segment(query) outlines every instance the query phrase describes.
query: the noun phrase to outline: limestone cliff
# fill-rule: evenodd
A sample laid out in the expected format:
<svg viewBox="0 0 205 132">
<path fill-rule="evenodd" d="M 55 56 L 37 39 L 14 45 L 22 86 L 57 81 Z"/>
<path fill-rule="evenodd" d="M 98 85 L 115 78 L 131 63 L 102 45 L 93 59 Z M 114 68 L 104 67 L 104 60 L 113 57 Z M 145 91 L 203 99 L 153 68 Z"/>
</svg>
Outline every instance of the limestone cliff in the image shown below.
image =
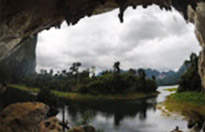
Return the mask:
<svg viewBox="0 0 205 132">
<path fill-rule="evenodd" d="M 199 2 L 197 7 L 195 11 L 194 9 L 189 6 L 188 11 L 189 21 L 190 21 L 195 24 L 195 33 L 198 40 L 202 48 L 202 51 L 200 52 L 199 61 L 199 65 L 198 63 L 199 69 L 199 73 L 201 77 L 202 83 L 203 88 L 205 89 L 205 3 L 201 2 Z"/>
<path fill-rule="evenodd" d="M 0 78 L 2 78 L 10 82 L 14 82 L 18 81 L 28 74 L 35 71 L 36 61 L 36 56 L 35 52 L 37 40 L 37 36 L 33 36 L 35 37 L 30 37 L 25 40 L 24 40 L 18 44 L 14 47 L 12 52 L 7 53 L 7 55 L 0 63 Z"/>
</svg>

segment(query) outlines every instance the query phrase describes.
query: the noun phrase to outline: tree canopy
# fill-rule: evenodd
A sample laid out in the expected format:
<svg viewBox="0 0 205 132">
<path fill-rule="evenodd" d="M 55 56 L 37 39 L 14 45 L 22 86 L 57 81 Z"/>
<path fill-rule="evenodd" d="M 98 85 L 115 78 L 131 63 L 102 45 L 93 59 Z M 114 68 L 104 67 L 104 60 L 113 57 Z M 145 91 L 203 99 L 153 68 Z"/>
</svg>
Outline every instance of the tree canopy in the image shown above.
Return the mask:
<svg viewBox="0 0 205 132">
<path fill-rule="evenodd" d="M 133 69 L 131 69 L 127 72 L 120 73 L 120 62 L 118 61 L 113 64 L 113 71 L 108 71 L 108 70 L 102 73 L 101 75 L 95 76 L 95 67 L 93 66 L 89 69 L 84 70 L 80 72 L 79 73 L 79 68 L 82 64 L 78 62 L 73 63 L 69 70 L 64 69 L 66 70 L 59 71 L 55 74 L 52 68 L 49 72 L 45 70 L 41 70 L 40 73 L 34 73 L 28 76 L 21 81 L 21 83 L 28 85 L 27 86 L 43 88 L 46 87 L 50 89 L 62 91 L 73 92 L 87 93 L 94 94 L 111 94 L 141 92 L 155 92 L 157 87 L 157 85 L 154 79 L 146 79 L 146 75 L 144 70 L 142 69 L 139 70 L 139 75 L 136 75 L 136 71 Z"/>
</svg>

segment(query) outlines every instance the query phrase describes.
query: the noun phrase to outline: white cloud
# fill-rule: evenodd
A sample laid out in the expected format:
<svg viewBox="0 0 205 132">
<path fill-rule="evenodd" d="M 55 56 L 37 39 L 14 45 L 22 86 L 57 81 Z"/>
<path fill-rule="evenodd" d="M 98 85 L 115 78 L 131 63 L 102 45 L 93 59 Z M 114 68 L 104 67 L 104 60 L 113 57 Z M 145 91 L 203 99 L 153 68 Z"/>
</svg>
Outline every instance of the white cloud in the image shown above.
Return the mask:
<svg viewBox="0 0 205 132">
<path fill-rule="evenodd" d="M 118 9 L 111 12 L 83 19 L 75 26 L 67 27 L 66 23 L 63 23 L 60 30 L 52 28 L 48 31 L 44 31 L 40 33 L 37 48 L 37 69 L 47 69 L 51 68 L 58 69 L 69 69 L 72 63 L 78 61 L 82 62 L 82 67 L 85 68 L 91 67 L 92 65 L 96 66 L 97 70 L 110 69 L 115 61 L 120 61 L 123 69 L 144 67 L 147 68 L 154 68 L 158 70 L 164 70 L 177 69 L 182 64 L 184 60 L 188 58 L 191 52 L 198 52 L 200 48 L 194 34 L 194 26 L 191 24 L 187 24 L 182 17 L 177 11 L 168 12 L 160 10 L 157 6 L 152 6 L 147 9 L 139 7 L 135 10 L 129 8 L 125 13 L 125 21 L 122 25 L 118 19 Z"/>
</svg>

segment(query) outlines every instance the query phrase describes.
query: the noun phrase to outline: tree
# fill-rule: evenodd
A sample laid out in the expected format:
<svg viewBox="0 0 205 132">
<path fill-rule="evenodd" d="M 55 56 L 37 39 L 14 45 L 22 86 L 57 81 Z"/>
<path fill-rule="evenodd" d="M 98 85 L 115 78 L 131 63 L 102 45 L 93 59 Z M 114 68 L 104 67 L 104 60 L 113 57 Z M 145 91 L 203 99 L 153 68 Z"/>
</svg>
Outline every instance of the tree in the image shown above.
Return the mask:
<svg viewBox="0 0 205 132">
<path fill-rule="evenodd" d="M 152 79 L 154 82 L 156 79 L 156 78 L 153 74 Z"/>
<path fill-rule="evenodd" d="M 184 63 L 187 65 L 190 65 L 190 68 L 182 75 L 180 80 L 179 83 L 179 87 L 178 92 L 187 91 L 198 91 L 202 90 L 201 83 L 201 79 L 198 73 L 198 56 L 194 53 L 193 52 L 190 56 L 190 59 L 185 61 Z"/>
<path fill-rule="evenodd" d="M 79 62 L 75 62 L 75 64 L 74 62 L 70 68 L 70 69 L 72 73 L 73 74 L 77 74 L 78 72 L 78 70 L 81 65 L 81 63 Z"/>
<path fill-rule="evenodd" d="M 45 87 L 41 87 L 40 92 L 38 93 L 36 101 L 38 101 L 42 102 L 46 104 L 50 107 L 48 114 L 49 117 L 54 116 L 56 116 L 59 111 L 58 110 L 58 101 L 56 96 L 50 92 L 49 88 Z"/>
<path fill-rule="evenodd" d="M 44 75 L 47 74 L 47 70 L 41 69 L 40 72 L 40 74 Z"/>
<path fill-rule="evenodd" d="M 140 79 L 145 80 L 146 75 L 145 70 L 141 68 L 141 69 L 138 70 L 138 75 Z"/>
<path fill-rule="evenodd" d="M 93 66 L 92 65 L 91 70 L 92 77 L 95 77 L 95 66 Z"/>
<path fill-rule="evenodd" d="M 54 69 L 50 69 L 49 73 L 51 77 L 52 76 L 53 76 L 54 71 L 52 70 Z"/>
<path fill-rule="evenodd" d="M 141 68 L 142 69 L 138 69 L 138 74 L 140 81 L 138 85 L 139 85 L 139 89 L 141 89 L 141 91 L 146 92 L 148 92 L 148 90 L 146 82 L 146 75 L 145 70 Z"/>
<path fill-rule="evenodd" d="M 90 71 L 89 68 L 85 70 L 83 70 L 80 74 L 80 79 L 84 79 L 89 78 Z"/>
<path fill-rule="evenodd" d="M 116 73 L 120 73 L 120 62 L 118 61 L 116 62 L 115 62 L 113 66 L 115 74 Z"/>
<path fill-rule="evenodd" d="M 130 68 L 128 72 L 128 73 L 132 75 L 136 75 L 136 70 L 131 68 Z"/>
<path fill-rule="evenodd" d="M 66 70 L 62 70 L 62 73 L 61 71 L 62 76 L 66 77 L 67 75 L 67 71 Z"/>
<path fill-rule="evenodd" d="M 187 60 L 183 63 L 185 63 L 185 65 L 189 66 L 190 64 L 192 68 L 193 67 L 197 69 L 198 69 L 198 57 L 195 53 L 191 53 L 191 56 L 190 54 L 189 60 Z"/>
</svg>

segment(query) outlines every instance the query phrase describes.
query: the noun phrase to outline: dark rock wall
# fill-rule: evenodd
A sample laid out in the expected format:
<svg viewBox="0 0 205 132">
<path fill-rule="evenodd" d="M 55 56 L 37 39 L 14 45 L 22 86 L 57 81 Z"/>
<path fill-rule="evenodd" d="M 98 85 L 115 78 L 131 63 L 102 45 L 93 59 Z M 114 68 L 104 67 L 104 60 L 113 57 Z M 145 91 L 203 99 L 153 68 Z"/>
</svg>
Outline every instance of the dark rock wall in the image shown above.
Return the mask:
<svg viewBox="0 0 205 132">
<path fill-rule="evenodd" d="M 2 81 L 4 80 L 13 83 L 17 82 L 25 76 L 35 71 L 36 63 L 36 53 L 35 53 L 37 41 L 37 35 L 30 37 L 24 40 L 17 45 L 15 47 L 4 59 L 0 62 L 0 77 Z"/>
<path fill-rule="evenodd" d="M 200 2 L 197 7 L 195 11 L 194 9 L 189 6 L 188 11 L 189 21 L 191 21 L 195 26 L 195 33 L 198 40 L 202 48 L 201 53 L 200 51 L 199 61 L 199 65 L 198 63 L 199 68 L 199 72 L 202 82 L 202 86 L 204 89 L 205 91 L 205 4 L 204 2 Z"/>
</svg>

